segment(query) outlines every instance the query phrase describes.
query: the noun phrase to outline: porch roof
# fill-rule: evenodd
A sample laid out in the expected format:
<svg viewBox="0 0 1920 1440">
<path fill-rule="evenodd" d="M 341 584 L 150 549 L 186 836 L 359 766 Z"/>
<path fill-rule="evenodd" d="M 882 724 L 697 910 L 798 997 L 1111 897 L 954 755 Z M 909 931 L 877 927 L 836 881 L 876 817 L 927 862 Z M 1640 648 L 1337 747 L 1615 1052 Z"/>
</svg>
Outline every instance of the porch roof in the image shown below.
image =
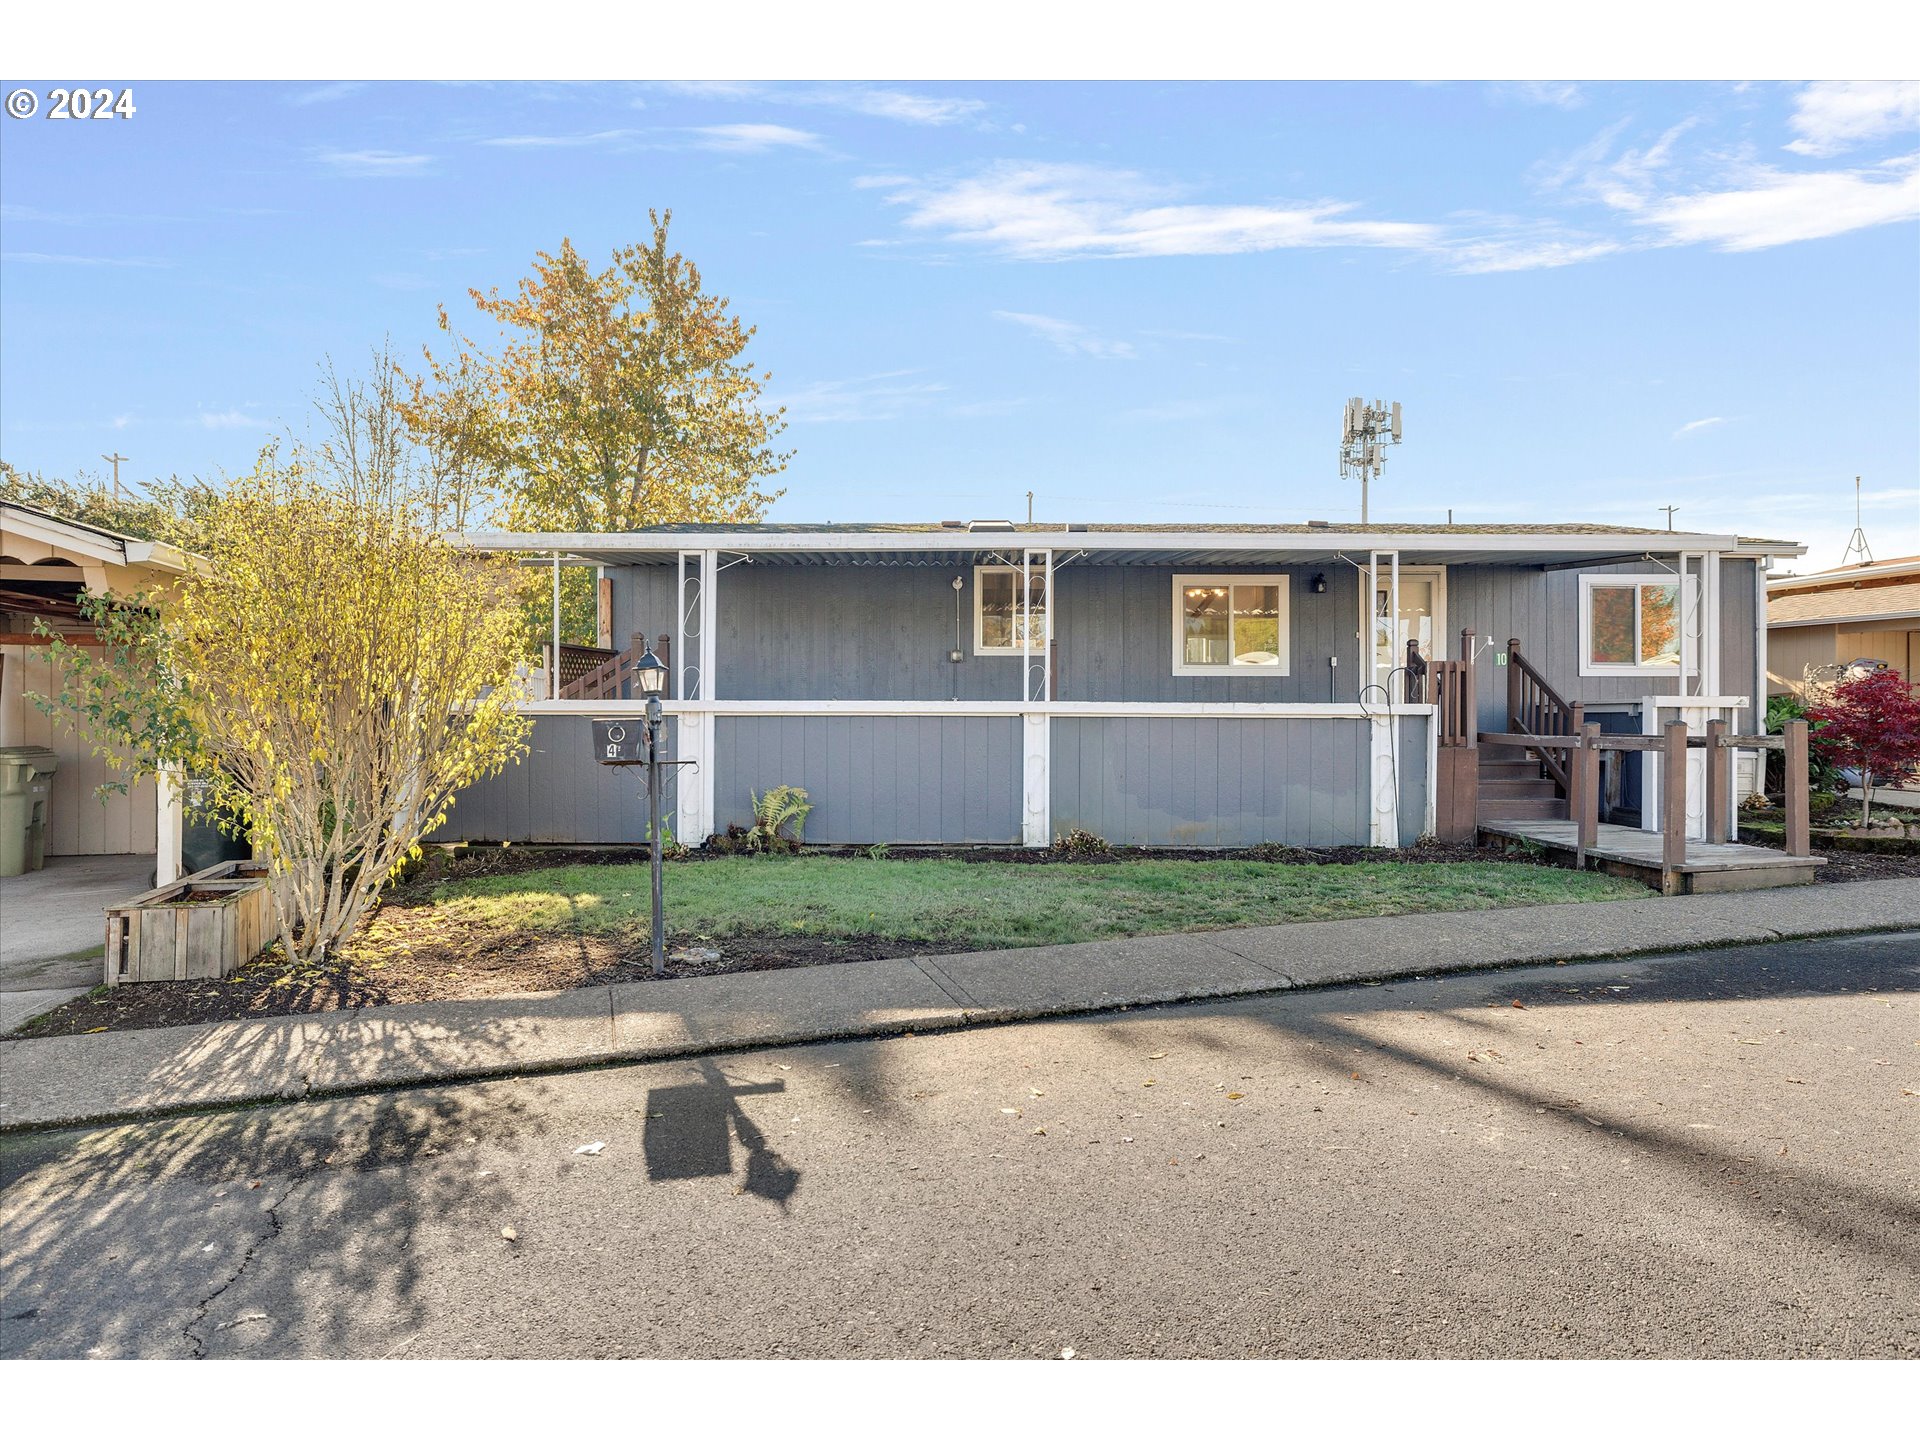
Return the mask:
<svg viewBox="0 0 1920 1440">
<path fill-rule="evenodd" d="M 1364 560 L 1369 550 L 1395 551 L 1431 564 L 1591 564 L 1694 551 L 1789 557 L 1805 553 L 1796 542 L 1589 524 L 1392 526 L 1307 523 L 1262 525 L 1034 524 L 942 523 L 675 525 L 616 532 L 467 533 L 457 538 L 473 548 L 613 565 L 672 564 L 681 550 L 717 550 L 767 563 L 846 566 L 945 566 L 974 563 L 1032 548 L 1109 564 L 1331 564 L 1343 558 Z"/>
</svg>

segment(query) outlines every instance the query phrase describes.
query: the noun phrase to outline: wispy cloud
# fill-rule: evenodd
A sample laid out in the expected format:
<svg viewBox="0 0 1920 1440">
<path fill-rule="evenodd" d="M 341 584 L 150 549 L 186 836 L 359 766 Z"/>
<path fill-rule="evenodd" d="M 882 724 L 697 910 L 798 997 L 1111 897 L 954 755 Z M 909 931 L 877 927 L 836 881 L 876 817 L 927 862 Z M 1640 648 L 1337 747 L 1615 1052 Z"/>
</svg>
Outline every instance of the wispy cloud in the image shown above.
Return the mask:
<svg viewBox="0 0 1920 1440">
<path fill-rule="evenodd" d="M 819 149 L 821 142 L 820 137 L 813 133 L 775 124 L 759 123 L 739 123 L 690 128 L 701 148 L 738 153 L 757 153 L 782 148 Z"/>
<path fill-rule="evenodd" d="M 114 417 L 111 421 L 111 427 L 117 431 L 124 430 L 134 423 L 135 418 L 132 413 L 123 413 Z"/>
<path fill-rule="evenodd" d="M 349 97 L 365 89 L 366 81 L 340 81 L 297 92 L 286 97 L 285 104 L 297 107 L 303 107 L 331 102 Z"/>
<path fill-rule="evenodd" d="M 898 187 L 885 200 L 905 208 L 904 224 L 909 229 L 983 247 L 1012 258 L 1028 260 L 1244 253 L 1285 248 L 1329 246 L 1430 247 L 1440 236 L 1435 226 L 1350 218 L 1355 205 L 1337 200 L 1284 205 L 1176 203 L 1177 191 L 1130 171 L 1062 164 L 1005 161 L 971 177 Z"/>
<path fill-rule="evenodd" d="M 229 409 L 222 411 L 200 411 L 195 418 L 195 423 L 207 430 L 263 429 L 269 426 L 268 421 L 237 409 Z"/>
<path fill-rule="evenodd" d="M 1087 356 L 1098 359 L 1135 359 L 1137 353 L 1129 342 L 1104 338 L 1082 325 L 1062 319 L 1041 314 L 995 310 L 993 314 L 995 318 L 1011 323 L 1046 341 L 1065 354 Z"/>
<path fill-rule="evenodd" d="M 0 254 L 0 259 L 10 263 L 39 264 L 90 267 L 165 268 L 173 262 L 147 257 L 116 257 L 30 251 L 9 251 Z"/>
<path fill-rule="evenodd" d="M 1684 424 L 1675 431 L 1672 438 L 1677 439 L 1689 434 L 1727 423 L 1726 417 L 1714 416 L 1691 421 Z"/>
<path fill-rule="evenodd" d="M 400 152 L 381 149 L 366 149 L 353 151 L 323 150 L 313 156 L 316 163 L 338 175 L 352 177 L 383 178 L 399 178 L 423 175 L 431 172 L 435 159 L 431 155 Z"/>
<path fill-rule="evenodd" d="M 915 370 L 898 370 L 845 379 L 816 381 L 777 396 L 793 423 L 846 423 L 894 420 L 910 412 L 923 409 L 949 390 L 945 382 L 913 378 L 923 373 Z"/>
<path fill-rule="evenodd" d="M 493 147 L 518 148 L 568 148 L 610 146 L 637 140 L 645 133 L 636 129 L 616 128 L 583 133 L 565 134 L 524 134 L 493 137 L 482 140 L 481 144 Z"/>
<path fill-rule="evenodd" d="M 1586 97 L 1580 85 L 1571 81 L 1535 81 L 1495 82 L 1489 86 L 1489 92 L 1496 100 L 1569 109 L 1577 108 L 1585 103 Z"/>
<path fill-rule="evenodd" d="M 658 88 L 684 97 L 714 101 L 753 102 L 824 108 L 916 125 L 940 126 L 975 120 L 987 109 L 985 101 L 967 97 L 942 96 L 872 85 L 787 86 L 737 81 L 660 82 Z"/>
<path fill-rule="evenodd" d="M 1920 127 L 1920 81 L 1817 81 L 1798 92 L 1789 125 L 1798 137 L 1784 148 L 1806 156 L 1830 156 L 1865 142 Z"/>
<path fill-rule="evenodd" d="M 1489 217 L 1452 234 L 1434 247 L 1445 267 L 1461 274 L 1486 274 L 1561 267 L 1600 258 L 1623 248 L 1619 240 L 1566 228 L 1552 221 L 1525 221 L 1507 217 Z"/>
<path fill-rule="evenodd" d="M 1857 170 L 1794 173 L 1759 166 L 1745 173 L 1734 187 L 1663 198 L 1646 204 L 1633 217 L 1672 244 L 1706 243 L 1727 251 L 1746 251 L 1838 235 L 1883 224 L 1920 218 L 1920 153 L 1880 166 Z"/>
</svg>

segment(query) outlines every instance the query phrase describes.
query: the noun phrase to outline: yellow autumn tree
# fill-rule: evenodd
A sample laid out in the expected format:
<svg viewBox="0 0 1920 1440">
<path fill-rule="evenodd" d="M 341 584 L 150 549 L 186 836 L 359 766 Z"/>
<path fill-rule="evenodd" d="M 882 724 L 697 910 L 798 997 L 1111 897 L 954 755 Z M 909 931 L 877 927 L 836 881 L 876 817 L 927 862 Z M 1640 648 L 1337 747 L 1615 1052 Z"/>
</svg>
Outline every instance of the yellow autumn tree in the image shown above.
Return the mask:
<svg viewBox="0 0 1920 1440">
<path fill-rule="evenodd" d="M 277 931 L 290 959 L 317 963 L 363 922 L 384 886 L 444 818 L 458 790 L 522 755 L 530 720 L 518 708 L 519 623 L 512 566 L 452 545 L 440 534 L 448 497 L 430 465 L 406 446 L 384 377 L 367 386 L 334 384 L 318 406 L 329 427 L 321 441 L 265 450 L 253 472 L 214 492 L 164 536 L 199 558 L 166 595 L 91 603 L 100 646 L 57 647 L 68 674 L 60 701 L 133 779 L 168 772 L 206 778 L 205 801 L 267 858 Z"/>
<path fill-rule="evenodd" d="M 759 396 L 769 377 L 741 358 L 755 331 L 729 312 L 727 299 L 705 293 L 697 266 L 668 248 L 670 213 L 650 213 L 651 241 L 616 249 L 606 270 L 593 270 L 567 239 L 556 254 L 540 253 L 514 293 L 469 291 L 479 315 L 497 325 L 497 336 L 479 341 L 459 331 L 443 306 L 438 324 L 450 343 L 441 353 L 425 348 L 425 373 L 409 377 L 403 412 L 415 431 L 440 452 L 497 478 L 508 524 L 521 530 L 614 531 L 672 522 L 752 523 L 781 492 L 760 488 L 792 458 L 774 447 L 786 425 L 783 408 L 763 409 Z"/>
</svg>

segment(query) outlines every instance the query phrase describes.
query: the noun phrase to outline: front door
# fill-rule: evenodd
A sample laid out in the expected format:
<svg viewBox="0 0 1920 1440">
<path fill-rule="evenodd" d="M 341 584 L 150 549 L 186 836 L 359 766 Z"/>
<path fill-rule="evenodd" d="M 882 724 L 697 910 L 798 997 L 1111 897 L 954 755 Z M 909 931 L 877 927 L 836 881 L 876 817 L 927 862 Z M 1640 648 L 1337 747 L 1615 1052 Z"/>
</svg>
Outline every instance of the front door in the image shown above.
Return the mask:
<svg viewBox="0 0 1920 1440">
<path fill-rule="evenodd" d="M 1406 698 L 1404 676 L 1393 673 L 1406 662 L 1408 640 L 1416 641 L 1422 659 L 1444 658 L 1446 628 L 1446 572 L 1444 567 L 1399 567 L 1399 610 L 1390 620 L 1392 577 L 1383 564 L 1376 578 L 1371 616 L 1372 650 L 1372 683 L 1385 689 L 1395 703 Z"/>
</svg>

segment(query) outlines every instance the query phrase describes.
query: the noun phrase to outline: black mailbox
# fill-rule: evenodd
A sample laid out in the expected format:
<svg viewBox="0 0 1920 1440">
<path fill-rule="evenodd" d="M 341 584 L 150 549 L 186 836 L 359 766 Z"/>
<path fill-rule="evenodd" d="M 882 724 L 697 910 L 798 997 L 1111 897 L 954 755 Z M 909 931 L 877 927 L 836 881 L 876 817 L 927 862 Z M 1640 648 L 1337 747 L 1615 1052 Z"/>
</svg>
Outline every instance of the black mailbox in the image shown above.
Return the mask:
<svg viewBox="0 0 1920 1440">
<path fill-rule="evenodd" d="M 644 764 L 646 760 L 645 720 L 637 717 L 630 720 L 597 720 L 592 722 L 596 758 L 604 765 Z"/>
</svg>

